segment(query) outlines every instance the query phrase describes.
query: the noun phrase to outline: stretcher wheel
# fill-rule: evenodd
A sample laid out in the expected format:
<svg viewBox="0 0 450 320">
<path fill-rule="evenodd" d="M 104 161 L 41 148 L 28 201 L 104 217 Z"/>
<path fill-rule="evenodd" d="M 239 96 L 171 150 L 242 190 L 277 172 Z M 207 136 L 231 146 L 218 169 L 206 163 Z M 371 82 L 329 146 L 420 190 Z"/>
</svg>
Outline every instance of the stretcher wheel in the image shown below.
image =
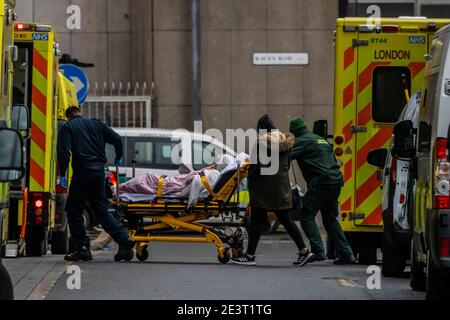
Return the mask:
<svg viewBox="0 0 450 320">
<path fill-rule="evenodd" d="M 136 256 L 139 261 L 143 262 L 147 260 L 149 256 L 149 252 L 147 248 L 145 247 L 146 248 L 142 248 L 140 253 L 136 252 Z"/>
<path fill-rule="evenodd" d="M 218 254 L 218 259 L 220 263 L 225 264 L 227 264 L 230 260 L 231 256 L 229 250 L 227 250 L 223 253 L 223 257 L 222 257 L 219 255 Z"/>
</svg>

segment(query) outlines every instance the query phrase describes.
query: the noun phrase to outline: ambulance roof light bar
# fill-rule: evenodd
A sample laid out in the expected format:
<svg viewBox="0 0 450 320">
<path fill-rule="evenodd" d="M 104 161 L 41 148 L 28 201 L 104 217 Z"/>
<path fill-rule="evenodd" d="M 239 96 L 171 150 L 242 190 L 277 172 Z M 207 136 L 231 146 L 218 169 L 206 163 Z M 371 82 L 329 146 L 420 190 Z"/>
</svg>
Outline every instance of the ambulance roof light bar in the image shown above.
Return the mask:
<svg viewBox="0 0 450 320">
<path fill-rule="evenodd" d="M 383 25 L 382 27 L 382 31 L 385 32 L 398 32 L 400 29 L 401 28 L 397 25 Z"/>
<path fill-rule="evenodd" d="M 53 28 L 49 25 L 37 24 L 38 25 L 27 23 L 17 23 L 15 26 L 15 30 L 20 31 L 27 31 L 46 32 L 50 32 L 52 29 Z"/>
<path fill-rule="evenodd" d="M 418 19 L 422 20 L 429 19 L 425 16 L 399 16 L 399 19 Z"/>
<path fill-rule="evenodd" d="M 358 31 L 364 33 L 368 33 L 375 32 L 376 30 L 377 34 L 379 31 L 380 33 L 381 27 L 380 25 L 368 24 L 358 25 Z"/>
<path fill-rule="evenodd" d="M 15 25 L 15 29 L 19 31 L 24 31 L 33 30 L 33 25 L 20 23 L 18 23 Z"/>
<path fill-rule="evenodd" d="M 50 32 L 52 28 L 50 25 L 37 25 L 36 24 L 35 31 L 40 32 Z"/>
</svg>

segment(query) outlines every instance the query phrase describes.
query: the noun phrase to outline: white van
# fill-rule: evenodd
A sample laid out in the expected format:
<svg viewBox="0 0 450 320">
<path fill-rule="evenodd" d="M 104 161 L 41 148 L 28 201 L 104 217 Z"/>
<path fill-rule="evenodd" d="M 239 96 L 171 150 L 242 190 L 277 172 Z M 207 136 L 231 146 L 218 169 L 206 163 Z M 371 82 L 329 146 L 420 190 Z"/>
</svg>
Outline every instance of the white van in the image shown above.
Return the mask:
<svg viewBox="0 0 450 320">
<path fill-rule="evenodd" d="M 180 173 L 180 157 L 174 162 L 172 158 L 172 152 L 177 146 L 181 146 L 181 153 L 176 152 L 181 158 L 182 164 L 190 171 L 201 169 L 213 163 L 216 156 L 220 154 L 226 154 L 235 157 L 236 153 L 230 148 L 221 142 L 207 135 L 185 131 L 176 130 L 154 129 L 113 129 L 123 138 L 124 150 L 124 162 L 120 169 L 121 182 L 150 171 L 159 175 L 173 176 Z M 107 144 L 106 151 L 109 171 L 115 171 L 114 161 L 115 157 L 114 147 Z M 209 149 L 205 153 L 205 148 L 213 148 Z"/>
<path fill-rule="evenodd" d="M 383 193 L 382 204 L 383 226 L 384 226 L 382 248 L 383 257 L 382 264 L 382 274 L 386 277 L 402 277 L 407 262 L 410 258 L 411 230 L 410 223 L 411 209 L 414 198 L 414 191 L 415 181 L 413 172 L 414 162 L 396 159 L 392 155 L 392 142 L 388 149 L 376 149 L 369 152 L 367 159 L 368 163 L 377 167 L 383 170 L 383 178 L 382 189 Z M 421 92 L 417 91 L 412 96 L 400 115 L 398 122 L 407 120 L 411 120 L 413 124 L 413 128 L 418 128 L 418 120 L 420 111 L 421 97 Z"/>
<path fill-rule="evenodd" d="M 393 156 L 399 159 L 411 160 L 415 165 L 413 172 L 416 178 L 414 209 L 411 219 L 412 225 L 411 285 L 413 289 L 418 290 L 426 289 L 427 299 L 435 299 L 450 298 L 450 164 L 448 146 L 449 139 L 448 134 L 450 122 L 450 24 L 440 30 L 435 34 L 427 60 L 425 79 L 422 94 L 418 130 L 415 130 L 411 120 L 399 122 L 394 129 L 394 139 Z"/>
</svg>

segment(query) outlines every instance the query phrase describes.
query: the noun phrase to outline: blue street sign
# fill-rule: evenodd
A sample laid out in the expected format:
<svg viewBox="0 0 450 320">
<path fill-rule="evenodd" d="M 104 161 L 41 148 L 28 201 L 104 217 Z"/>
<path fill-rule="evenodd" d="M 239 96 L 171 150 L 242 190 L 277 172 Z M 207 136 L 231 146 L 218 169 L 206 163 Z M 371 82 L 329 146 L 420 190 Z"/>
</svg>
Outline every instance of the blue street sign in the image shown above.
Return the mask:
<svg viewBox="0 0 450 320">
<path fill-rule="evenodd" d="M 89 85 L 88 78 L 84 70 L 74 65 L 70 64 L 63 64 L 59 67 L 61 72 L 69 79 L 75 84 L 77 92 L 77 96 L 79 104 L 83 104 L 86 100 L 88 95 Z"/>
</svg>

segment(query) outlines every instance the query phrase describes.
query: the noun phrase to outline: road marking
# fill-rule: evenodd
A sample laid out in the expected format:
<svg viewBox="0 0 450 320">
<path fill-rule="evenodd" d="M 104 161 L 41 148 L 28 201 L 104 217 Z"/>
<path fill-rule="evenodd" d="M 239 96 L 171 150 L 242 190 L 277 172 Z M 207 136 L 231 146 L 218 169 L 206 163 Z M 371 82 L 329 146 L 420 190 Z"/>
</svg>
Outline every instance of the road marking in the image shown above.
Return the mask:
<svg viewBox="0 0 450 320">
<path fill-rule="evenodd" d="M 323 280 L 332 280 L 336 281 L 339 285 L 343 287 L 352 288 L 356 287 L 363 288 L 363 286 L 357 283 L 357 280 L 342 278 L 344 277 L 324 277 Z"/>
<path fill-rule="evenodd" d="M 70 263 L 59 264 L 58 263 L 47 273 L 30 294 L 25 300 L 44 300 L 48 295 L 56 283 L 65 272 Z"/>
</svg>

